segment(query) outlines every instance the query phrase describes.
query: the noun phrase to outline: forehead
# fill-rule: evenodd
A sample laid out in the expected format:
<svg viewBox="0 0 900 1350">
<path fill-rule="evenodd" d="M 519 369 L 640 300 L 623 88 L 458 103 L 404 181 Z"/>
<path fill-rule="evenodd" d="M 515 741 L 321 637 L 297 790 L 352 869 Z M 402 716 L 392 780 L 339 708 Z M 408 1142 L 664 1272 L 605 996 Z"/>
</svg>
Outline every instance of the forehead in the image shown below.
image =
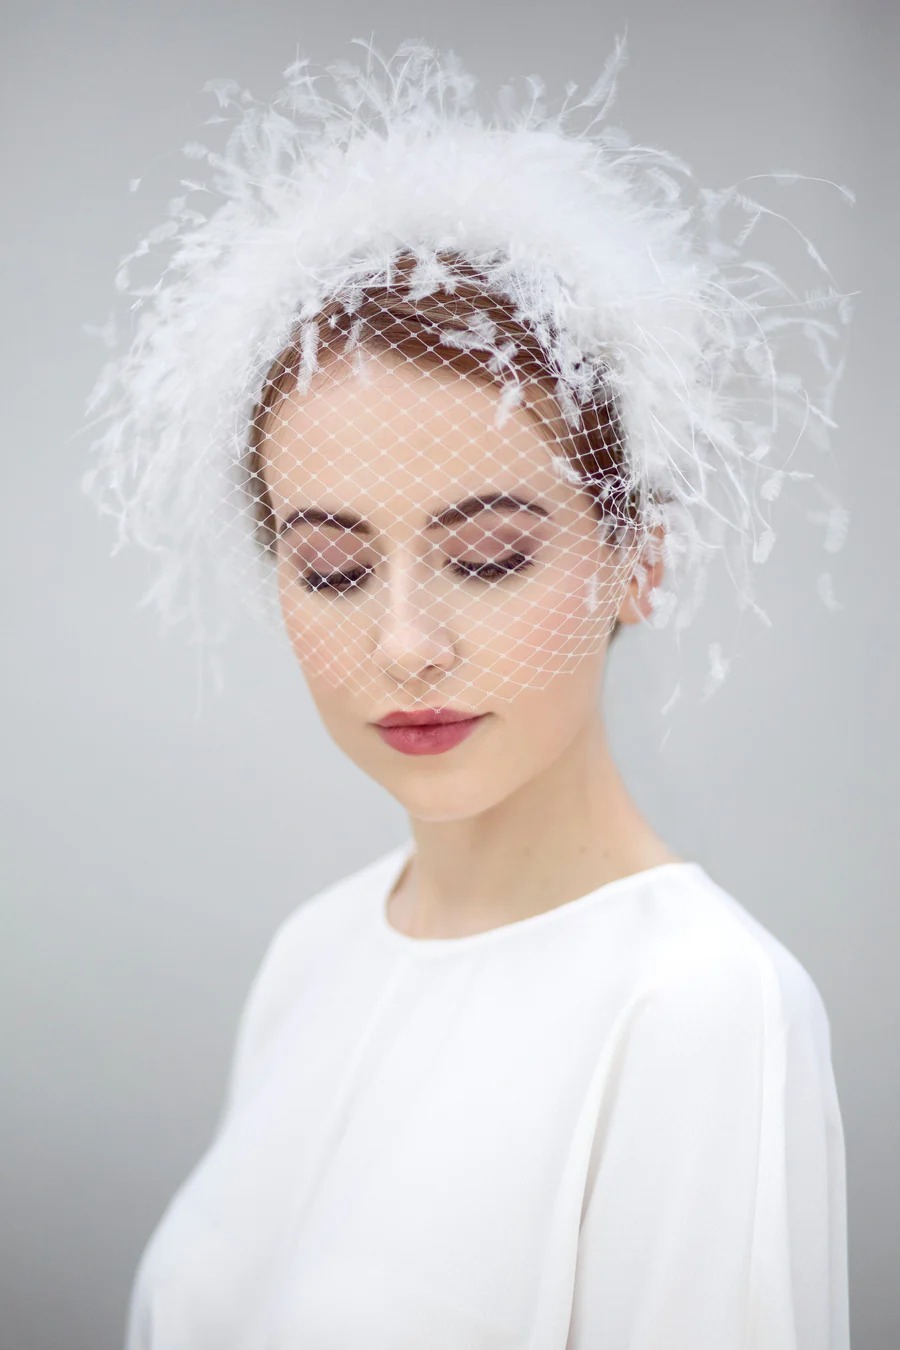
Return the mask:
<svg viewBox="0 0 900 1350">
<path fill-rule="evenodd" d="M 524 406 L 510 407 L 500 425 L 496 424 L 501 390 L 486 378 L 464 375 L 445 365 L 419 363 L 387 353 L 366 354 L 360 373 L 345 361 L 327 366 L 315 374 L 307 391 L 291 393 L 276 406 L 262 447 L 273 505 L 301 498 L 333 505 L 353 503 L 362 515 L 389 507 L 396 513 L 400 498 L 405 509 L 429 509 L 437 502 L 488 487 L 510 489 L 526 484 L 532 492 L 552 496 L 560 490 L 550 459 L 552 431 Z"/>
</svg>

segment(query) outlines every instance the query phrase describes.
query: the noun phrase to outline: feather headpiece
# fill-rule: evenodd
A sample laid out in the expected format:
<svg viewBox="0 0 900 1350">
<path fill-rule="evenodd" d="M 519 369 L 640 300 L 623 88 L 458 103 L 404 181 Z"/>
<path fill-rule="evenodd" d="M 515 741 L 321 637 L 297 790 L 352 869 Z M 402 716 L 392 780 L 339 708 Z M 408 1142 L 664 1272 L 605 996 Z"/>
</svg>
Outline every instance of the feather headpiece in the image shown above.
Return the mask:
<svg viewBox="0 0 900 1350">
<path fill-rule="evenodd" d="M 563 108 L 549 112 L 541 80 L 530 77 L 524 95 L 506 86 L 489 118 L 475 109 L 475 81 L 454 56 L 408 41 L 386 60 L 365 42 L 366 63 L 328 65 L 329 95 L 308 60 L 295 60 L 271 105 L 260 104 L 230 79 L 208 82 L 220 110 L 208 121 L 232 126 L 221 153 L 191 141 L 183 154 L 208 172 L 183 178 L 168 217 L 123 260 L 115 280 L 132 320 L 123 345 L 112 321 L 101 331 L 118 352 L 105 365 L 87 406 L 93 426 L 103 426 L 83 489 L 120 524 L 116 548 L 128 537 L 158 554 L 159 571 L 147 596 L 168 624 L 190 617 L 196 640 L 214 645 L 225 634 L 230 583 L 221 545 L 225 502 L 232 493 L 266 372 L 289 342 L 335 296 L 350 310 L 368 285 L 390 283 L 399 254 L 416 259 L 408 281 L 412 298 L 454 289 L 448 258 L 464 259 L 542 346 L 565 416 L 574 421 L 587 395 L 601 384 L 619 411 L 629 483 L 654 502 L 665 531 L 666 575 L 653 597 L 653 624 L 688 623 L 702 598 L 708 564 L 722 555 L 741 603 L 769 622 L 753 595 L 752 567 L 765 561 L 775 541 L 771 509 L 787 481 L 817 476 L 788 466 L 801 436 L 826 447 L 849 307 L 809 239 L 737 185 L 694 189 L 690 169 L 672 154 L 635 143 L 606 121 L 625 47 L 620 39 L 599 79 L 579 100 L 570 84 Z M 801 297 L 752 251 L 761 218 L 778 221 L 799 241 L 828 284 Z M 847 513 L 822 486 L 826 550 L 841 546 Z M 314 330 L 303 347 L 306 376 L 316 369 Z M 156 264 L 150 281 L 136 279 L 148 258 Z M 234 510 L 234 524 L 247 535 L 245 514 Z M 819 585 L 827 604 L 831 592 L 827 573 Z M 725 664 L 714 651 L 712 681 Z"/>
</svg>

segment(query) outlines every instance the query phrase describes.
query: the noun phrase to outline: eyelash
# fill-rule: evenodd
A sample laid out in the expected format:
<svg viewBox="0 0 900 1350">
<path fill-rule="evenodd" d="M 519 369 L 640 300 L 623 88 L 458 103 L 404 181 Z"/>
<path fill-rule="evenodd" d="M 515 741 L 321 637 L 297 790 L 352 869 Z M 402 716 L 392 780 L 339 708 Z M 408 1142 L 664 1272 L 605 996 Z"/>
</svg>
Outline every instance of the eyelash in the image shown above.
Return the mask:
<svg viewBox="0 0 900 1350">
<path fill-rule="evenodd" d="M 446 564 L 452 573 L 465 579 L 477 580 L 487 583 L 494 582 L 514 573 L 522 572 L 534 565 L 535 559 L 525 554 L 515 553 L 498 562 L 468 565 L 455 563 Z M 304 585 L 309 592 L 324 591 L 344 593 L 357 588 L 372 569 L 355 569 L 353 573 L 334 573 L 325 575 L 314 572 L 307 573 L 302 579 Z M 341 586 L 341 581 L 348 582 Z"/>
</svg>

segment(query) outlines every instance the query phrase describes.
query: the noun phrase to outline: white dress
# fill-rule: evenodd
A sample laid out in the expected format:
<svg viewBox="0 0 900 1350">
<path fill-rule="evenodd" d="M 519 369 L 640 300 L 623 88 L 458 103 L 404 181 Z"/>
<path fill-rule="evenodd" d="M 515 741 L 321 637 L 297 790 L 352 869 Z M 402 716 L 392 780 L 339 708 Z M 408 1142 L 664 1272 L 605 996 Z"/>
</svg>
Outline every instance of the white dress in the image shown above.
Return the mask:
<svg viewBox="0 0 900 1350">
<path fill-rule="evenodd" d="M 277 929 L 249 993 L 238 1030 L 229 1089 L 213 1142 L 171 1201 L 145 1249 L 132 1286 L 126 1350 L 848 1350 L 845 1140 L 831 1061 L 829 1020 L 817 987 L 799 961 L 696 862 L 664 863 L 517 922 L 461 938 L 419 939 L 389 925 L 385 902 L 414 847 L 408 840 L 300 904 Z"/>
</svg>

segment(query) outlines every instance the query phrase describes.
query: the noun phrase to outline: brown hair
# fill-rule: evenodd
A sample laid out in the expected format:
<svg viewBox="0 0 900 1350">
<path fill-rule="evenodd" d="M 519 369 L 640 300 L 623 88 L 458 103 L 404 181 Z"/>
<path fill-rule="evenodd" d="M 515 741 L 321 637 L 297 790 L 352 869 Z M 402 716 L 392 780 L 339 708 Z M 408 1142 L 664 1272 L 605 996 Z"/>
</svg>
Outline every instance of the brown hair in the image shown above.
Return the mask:
<svg viewBox="0 0 900 1350">
<path fill-rule="evenodd" d="M 402 251 L 394 261 L 398 280 L 364 287 L 351 313 L 339 299 L 329 301 L 314 317 L 319 329 L 319 350 L 335 351 L 338 340 L 350 337 L 352 328 L 359 344 L 373 351 L 391 349 L 417 362 L 437 361 L 462 373 L 499 382 L 487 352 L 464 350 L 443 341 L 441 330 L 482 316 L 495 325 L 494 341 L 511 340 L 514 346 L 509 362 L 521 379 L 544 393 L 561 427 L 559 442 L 602 518 L 637 520 L 641 504 L 636 488 L 629 486 L 621 420 L 610 389 L 600 380 L 589 404 L 580 408 L 580 427 L 573 430 L 564 419 L 555 395 L 556 376 L 535 333 L 513 315 L 507 303 L 489 292 L 484 276 L 464 258 L 446 250 L 437 256 L 454 277 L 455 289 L 444 297 L 433 294 L 411 300 L 402 283 L 418 262 L 414 255 Z M 274 512 L 264 477 L 263 445 L 269 420 L 297 382 L 302 356 L 302 334 L 298 332 L 271 364 L 251 420 L 243 485 L 251 500 L 256 541 L 265 552 L 275 553 L 277 542 Z M 620 629 L 617 619 L 610 638 Z"/>
</svg>

